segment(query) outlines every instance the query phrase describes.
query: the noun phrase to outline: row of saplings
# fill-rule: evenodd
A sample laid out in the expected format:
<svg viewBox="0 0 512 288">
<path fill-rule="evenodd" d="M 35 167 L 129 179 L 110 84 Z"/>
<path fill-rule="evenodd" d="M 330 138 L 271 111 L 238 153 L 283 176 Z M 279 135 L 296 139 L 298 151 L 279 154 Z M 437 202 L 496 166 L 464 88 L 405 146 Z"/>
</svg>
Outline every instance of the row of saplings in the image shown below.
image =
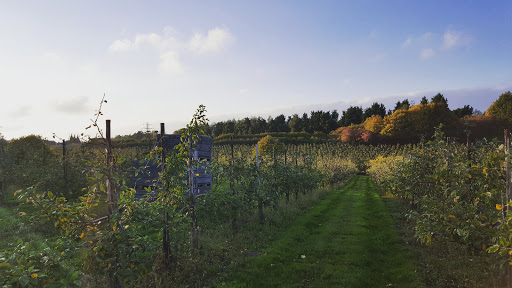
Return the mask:
<svg viewBox="0 0 512 288">
<path fill-rule="evenodd" d="M 506 196 L 507 163 L 505 145 L 484 140 L 470 145 L 462 145 L 449 142 L 438 127 L 433 140 L 422 144 L 406 157 L 381 157 L 371 162 L 369 172 L 380 185 L 410 205 L 410 211 L 407 216 L 415 223 L 415 237 L 424 244 L 447 241 L 463 244 L 471 251 L 485 251 L 502 255 L 503 264 L 509 261 L 512 265 L 512 215 L 508 208 L 512 206 L 510 195 Z"/>
<path fill-rule="evenodd" d="M 34 205 L 33 212 L 24 216 L 34 223 L 52 230 L 52 236 L 43 241 L 20 242 L 7 251 L 0 252 L 0 282 L 11 286 L 62 287 L 84 286 L 137 287 L 141 286 L 198 285 L 194 281 L 201 277 L 199 271 L 206 252 L 201 247 L 201 235 L 207 226 L 229 222 L 234 232 L 240 228 L 240 219 L 257 213 L 261 222 L 265 221 L 264 209 L 275 209 L 280 198 L 290 202 L 290 194 L 297 198 L 317 187 L 322 181 L 322 174 L 310 165 L 284 165 L 263 156 L 259 164 L 245 164 L 240 161 L 227 164 L 215 164 L 211 167 L 216 183 L 209 195 L 192 196 L 188 180 L 198 164 L 191 156 L 193 145 L 182 144 L 172 153 L 167 153 L 165 158 L 160 158 L 160 151 L 155 151 L 149 157 L 157 160 L 164 169 L 159 176 L 160 184 L 154 190 L 158 197 L 140 201 L 134 200 L 134 190 L 126 186 L 124 174 L 104 165 L 105 160 L 100 153 L 96 159 L 90 159 L 87 174 L 88 185 L 81 196 L 74 201 L 48 191 L 39 191 L 36 185 L 16 193 L 24 202 Z M 183 133 L 184 144 L 197 142 L 204 111 L 198 110 L 191 123 Z M 111 185 L 119 192 L 112 214 L 105 217 L 105 192 Z"/>
</svg>

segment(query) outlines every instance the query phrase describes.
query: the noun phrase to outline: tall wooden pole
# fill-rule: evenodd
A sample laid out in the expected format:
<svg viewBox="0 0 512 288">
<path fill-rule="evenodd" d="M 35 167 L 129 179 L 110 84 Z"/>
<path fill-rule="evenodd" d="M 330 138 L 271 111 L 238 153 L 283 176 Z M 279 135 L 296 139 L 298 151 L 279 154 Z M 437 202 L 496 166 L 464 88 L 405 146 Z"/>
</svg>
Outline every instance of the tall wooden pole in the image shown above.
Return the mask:
<svg viewBox="0 0 512 288">
<path fill-rule="evenodd" d="M 468 131 L 466 135 L 467 137 L 466 141 L 467 149 L 467 156 L 468 164 L 468 168 L 471 168 L 471 154 L 470 137 L 470 131 Z"/>
<path fill-rule="evenodd" d="M 67 195 L 68 191 L 67 192 L 68 185 L 67 180 L 68 182 L 67 171 L 67 161 L 66 156 L 67 158 L 66 146 L 66 142 L 63 138 L 62 143 L 62 159 L 63 175 L 63 179 L 64 195 Z"/>
<path fill-rule="evenodd" d="M 118 212 L 118 198 L 115 190 L 113 178 L 114 170 L 113 152 L 111 138 L 111 120 L 106 120 L 106 133 L 107 155 L 106 159 L 107 163 L 108 173 L 106 183 L 106 189 L 108 205 L 108 214 L 111 215 Z"/>
<path fill-rule="evenodd" d="M 169 215 L 167 209 L 164 212 L 164 224 L 162 244 L 164 256 L 164 265 L 167 269 L 170 264 L 170 239 L 168 227 L 169 219 Z M 164 175 L 165 167 L 166 156 L 165 147 L 165 124 L 160 122 L 160 134 L 161 156 L 161 169 L 162 175 Z M 163 193 L 166 193 L 167 187 L 164 186 L 163 189 L 164 189 Z"/>
<path fill-rule="evenodd" d="M 193 250 L 198 250 L 198 224 L 197 217 L 195 211 L 195 205 L 194 182 L 194 175 L 193 158 L 192 135 L 189 135 L 188 140 L 188 160 L 187 164 L 189 180 L 189 206 L 192 223 L 191 222 L 192 246 Z"/>
<path fill-rule="evenodd" d="M 504 222 L 506 215 L 504 214 L 509 213 L 509 210 L 512 207 L 508 207 L 508 203 L 510 203 L 512 194 L 511 170 L 510 159 L 510 136 L 509 132 L 506 128 L 504 131 L 505 150 L 506 156 L 505 160 L 506 178 L 506 201 L 505 206 L 506 204 L 508 209 L 503 209 L 502 218 Z M 507 270 L 507 287 L 511 288 L 510 287 L 511 280 L 512 276 L 512 268 L 509 266 Z"/>
<path fill-rule="evenodd" d="M 507 205 L 512 199 L 512 191 L 511 175 L 510 154 L 510 135 L 507 129 L 505 129 L 504 133 L 506 152 L 506 185 Z"/>
<path fill-rule="evenodd" d="M 265 218 L 264 219 L 263 208 L 263 197 L 259 194 L 262 192 L 258 191 L 257 191 L 258 199 L 258 205 L 259 219 L 260 223 L 263 223 Z M 259 190 L 260 190 L 260 181 L 259 164 L 259 148 L 257 143 L 256 145 L 256 155 L 257 173 L 258 173 L 257 180 L 258 184 L 257 186 L 257 190 Z"/>
<path fill-rule="evenodd" d="M 233 135 L 231 135 L 230 140 L 231 158 L 231 162 L 230 164 L 231 168 L 230 187 L 232 190 L 232 194 L 234 198 L 237 194 L 235 187 L 234 180 L 234 152 Z M 233 208 L 232 229 L 233 233 L 235 233 L 238 229 L 238 221 L 237 216 L 238 212 L 236 207 Z"/>
</svg>

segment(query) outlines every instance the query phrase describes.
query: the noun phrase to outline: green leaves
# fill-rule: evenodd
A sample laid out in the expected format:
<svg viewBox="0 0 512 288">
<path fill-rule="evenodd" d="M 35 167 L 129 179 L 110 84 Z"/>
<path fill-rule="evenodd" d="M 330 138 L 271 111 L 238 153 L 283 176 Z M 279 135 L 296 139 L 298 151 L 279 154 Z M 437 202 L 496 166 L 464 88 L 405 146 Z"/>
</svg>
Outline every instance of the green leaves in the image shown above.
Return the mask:
<svg viewBox="0 0 512 288">
<path fill-rule="evenodd" d="M 0 253 L 0 261 L 5 261 L 0 263 L 0 282 L 5 285 L 25 287 L 59 287 L 77 285 L 77 280 L 81 273 L 79 269 L 81 262 L 77 259 L 62 258 L 61 249 L 76 252 L 80 246 L 73 242 L 68 241 L 62 238 L 52 240 L 47 240 L 41 243 L 36 241 L 24 242 L 20 241 L 14 249 Z"/>
<path fill-rule="evenodd" d="M 415 234 L 418 240 L 427 245 L 435 241 L 454 241 L 465 245 L 475 251 L 479 251 L 483 248 L 495 244 L 499 245 L 499 249 L 512 249 L 512 244 L 501 240 L 509 237 L 512 225 L 507 222 L 508 218 L 500 219 L 505 206 L 501 201 L 504 192 L 503 169 L 503 155 L 496 154 L 496 144 L 482 142 L 471 147 L 469 154 L 466 146 L 446 141 L 439 127 L 435 132 L 435 137 L 430 141 L 422 144 L 415 150 L 404 157 L 403 161 L 399 161 L 392 171 L 379 174 L 377 168 L 379 163 L 385 163 L 384 158 L 373 161 L 371 171 L 383 186 L 396 196 L 410 203 L 412 220 L 415 221 Z M 497 247 L 491 246 L 488 251 L 496 251 Z"/>
</svg>

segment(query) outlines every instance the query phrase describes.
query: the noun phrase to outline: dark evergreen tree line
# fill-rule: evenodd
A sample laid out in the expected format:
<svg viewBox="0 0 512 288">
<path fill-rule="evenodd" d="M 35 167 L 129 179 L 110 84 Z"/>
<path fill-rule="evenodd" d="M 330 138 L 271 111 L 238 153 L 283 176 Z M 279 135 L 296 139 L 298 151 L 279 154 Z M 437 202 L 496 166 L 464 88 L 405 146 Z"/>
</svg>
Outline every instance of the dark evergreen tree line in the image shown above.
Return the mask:
<svg viewBox="0 0 512 288">
<path fill-rule="evenodd" d="M 283 114 L 265 119 L 261 117 L 248 117 L 238 120 L 234 119 L 215 123 L 207 127 L 205 132 L 214 137 L 225 134 L 247 135 L 274 132 L 305 132 L 312 133 L 316 132 L 329 133 L 340 127 L 362 124 L 366 119 L 378 114 L 382 118 L 398 110 L 406 110 L 415 104 L 410 103 L 408 99 L 397 102 L 393 110 L 387 110 L 384 104 L 375 102 L 369 107 L 364 109 L 360 106 L 351 106 L 340 115 L 337 110 L 329 111 L 311 111 L 310 114 L 305 113 L 301 115 L 295 114 L 287 117 Z M 455 114 L 460 118 L 474 114 L 472 106 L 466 105 L 462 108 L 454 109 Z M 439 93 L 431 98 L 430 103 L 442 103 L 448 104 L 447 99 Z M 425 105 L 429 103 L 428 99 L 424 96 L 419 104 Z"/>
<path fill-rule="evenodd" d="M 218 136 L 224 134 L 228 134 L 247 135 L 273 132 L 277 133 L 282 132 L 305 132 L 312 133 L 318 131 L 325 133 L 332 131 L 339 127 L 338 121 L 340 116 L 336 110 L 326 111 L 312 111 L 310 115 L 305 112 L 302 116 L 295 114 L 287 117 L 283 114 L 273 117 L 271 116 L 266 119 L 259 117 L 245 118 L 238 120 L 230 120 L 218 122 L 208 126 L 206 132 L 213 136 Z"/>
</svg>

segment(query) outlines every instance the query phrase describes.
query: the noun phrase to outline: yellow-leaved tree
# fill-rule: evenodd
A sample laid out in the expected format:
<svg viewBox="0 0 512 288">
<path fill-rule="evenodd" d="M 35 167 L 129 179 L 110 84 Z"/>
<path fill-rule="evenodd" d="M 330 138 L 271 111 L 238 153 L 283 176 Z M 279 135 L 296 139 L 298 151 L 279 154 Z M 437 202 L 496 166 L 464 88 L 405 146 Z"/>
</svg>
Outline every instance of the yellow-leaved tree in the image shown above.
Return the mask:
<svg viewBox="0 0 512 288">
<path fill-rule="evenodd" d="M 508 124 L 512 124 L 512 93 L 509 91 L 502 93 L 498 99 L 492 103 L 485 113 L 486 116 L 491 116 L 500 119 L 507 120 Z"/>
<path fill-rule="evenodd" d="M 273 137 L 269 135 L 266 136 L 257 142 L 260 157 L 271 159 L 272 159 L 273 155 L 278 155 L 282 153 L 283 153 L 285 148 L 283 143 L 280 142 L 278 138 Z"/>
<path fill-rule="evenodd" d="M 398 140 L 407 141 L 418 141 L 423 138 L 428 139 L 433 135 L 435 129 L 441 122 L 444 126 L 445 132 L 448 136 L 454 136 L 462 130 L 462 123 L 453 112 L 449 109 L 447 104 L 443 102 L 431 102 L 433 103 L 415 105 L 406 110 L 402 109 L 398 110 L 384 118 L 384 127 L 381 131 L 381 134 Z"/>
<path fill-rule="evenodd" d="M 368 118 L 367 118 L 363 124 L 364 129 L 370 131 L 374 133 L 380 133 L 382 129 L 383 129 L 385 125 L 384 120 L 380 115 L 374 115 Z"/>
</svg>

